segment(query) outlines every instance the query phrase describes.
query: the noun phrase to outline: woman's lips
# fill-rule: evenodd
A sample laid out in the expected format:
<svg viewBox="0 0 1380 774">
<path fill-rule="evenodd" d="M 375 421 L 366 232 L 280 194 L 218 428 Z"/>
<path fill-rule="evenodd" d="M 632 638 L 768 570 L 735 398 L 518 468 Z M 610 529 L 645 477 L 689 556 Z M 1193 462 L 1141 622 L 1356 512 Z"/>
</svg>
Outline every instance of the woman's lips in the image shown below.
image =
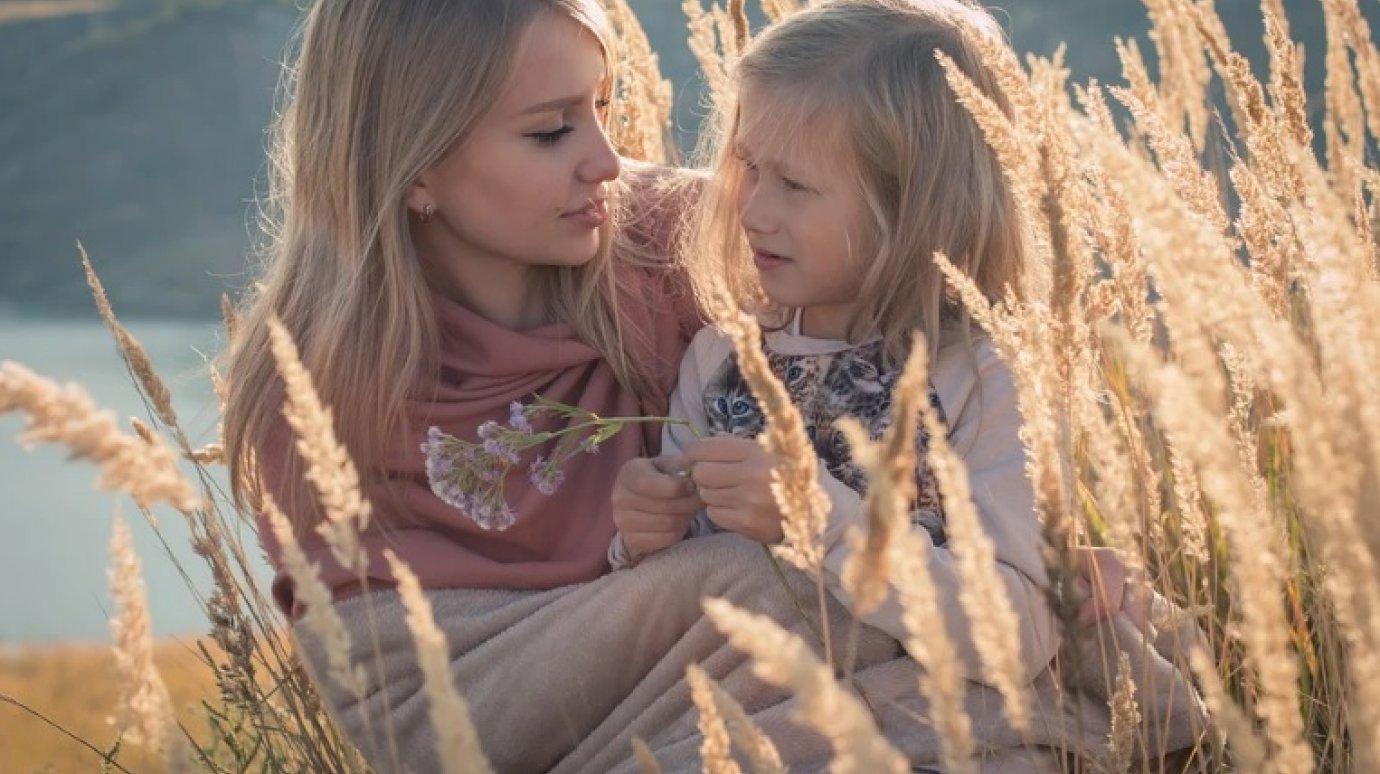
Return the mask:
<svg viewBox="0 0 1380 774">
<path fill-rule="evenodd" d="M 607 221 L 608 215 L 607 204 L 605 200 L 590 200 L 588 204 L 580 209 L 568 212 L 562 215 L 562 218 L 589 228 L 597 228 L 601 226 Z"/>
</svg>

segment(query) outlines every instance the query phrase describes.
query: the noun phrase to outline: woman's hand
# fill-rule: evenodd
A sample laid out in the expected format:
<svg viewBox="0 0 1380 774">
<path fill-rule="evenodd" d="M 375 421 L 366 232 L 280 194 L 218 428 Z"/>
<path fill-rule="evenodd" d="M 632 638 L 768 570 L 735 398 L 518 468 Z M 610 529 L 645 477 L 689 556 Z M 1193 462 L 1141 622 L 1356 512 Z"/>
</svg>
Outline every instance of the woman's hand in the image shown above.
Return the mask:
<svg viewBox="0 0 1380 774">
<path fill-rule="evenodd" d="M 675 472 L 680 469 L 680 458 L 661 457 L 654 459 L 634 458 L 623 465 L 614 483 L 612 494 L 613 520 L 622 537 L 630 558 L 634 562 L 652 553 L 669 547 L 683 540 L 693 518 L 705 505 L 696 493 L 694 484 L 687 478 Z"/>
<path fill-rule="evenodd" d="M 686 447 L 684 458 L 711 520 L 722 529 L 735 532 L 763 544 L 779 543 L 783 537 L 781 523 L 783 517 L 770 486 L 771 472 L 778 462 L 774 456 L 765 451 L 757 441 L 730 436 L 722 436 L 695 441 Z"/>
</svg>

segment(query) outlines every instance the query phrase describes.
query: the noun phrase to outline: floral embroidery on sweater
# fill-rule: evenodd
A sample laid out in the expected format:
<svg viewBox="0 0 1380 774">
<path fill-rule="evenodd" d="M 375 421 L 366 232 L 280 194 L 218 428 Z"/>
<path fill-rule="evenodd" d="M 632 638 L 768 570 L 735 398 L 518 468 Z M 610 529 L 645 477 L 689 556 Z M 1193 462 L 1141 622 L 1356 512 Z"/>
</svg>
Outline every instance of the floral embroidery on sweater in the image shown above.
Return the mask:
<svg viewBox="0 0 1380 774">
<path fill-rule="evenodd" d="M 785 384 L 793 402 L 801 412 L 807 434 L 830 474 L 861 495 L 866 493 L 866 477 L 860 467 L 852 461 L 845 436 L 834 427 L 835 419 L 851 415 L 863 423 L 873 441 L 879 439 L 891 422 L 891 394 L 903 364 L 886 367 L 880 340 L 831 354 L 788 355 L 766 350 L 771 371 Z M 710 431 L 750 439 L 762 433 L 766 420 L 738 365 L 736 352 L 724 361 L 709 380 L 702 399 Z M 911 524 L 925 528 L 936 546 L 947 543 L 940 493 L 928 460 L 929 435 L 924 426 L 917 428 L 916 439 L 918 463 L 916 473 L 917 495 Z M 943 423 L 947 422 L 933 384 L 929 385 L 929 399 Z"/>
</svg>

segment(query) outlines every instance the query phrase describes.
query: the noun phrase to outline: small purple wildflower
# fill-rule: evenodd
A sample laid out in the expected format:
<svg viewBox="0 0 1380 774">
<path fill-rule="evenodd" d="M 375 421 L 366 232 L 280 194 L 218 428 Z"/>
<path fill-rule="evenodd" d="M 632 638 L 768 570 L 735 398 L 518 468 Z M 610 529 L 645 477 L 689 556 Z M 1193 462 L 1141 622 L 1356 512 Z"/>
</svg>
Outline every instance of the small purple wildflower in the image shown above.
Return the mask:
<svg viewBox="0 0 1380 774">
<path fill-rule="evenodd" d="M 528 475 L 529 481 L 542 495 L 549 496 L 554 494 L 564 480 L 564 474 L 554 462 L 539 456 L 530 466 Z"/>
<path fill-rule="evenodd" d="M 483 423 L 478 427 L 477 435 L 480 439 L 489 440 L 495 439 L 499 431 L 499 426 L 497 422 L 491 420 Z"/>
<path fill-rule="evenodd" d="M 600 447 L 592 435 L 582 440 L 579 447 L 581 451 L 587 454 L 598 454 Z"/>
<path fill-rule="evenodd" d="M 527 417 L 525 408 L 522 403 L 515 401 L 510 404 L 510 412 L 509 425 L 514 429 L 520 432 L 529 434 L 534 431 Z"/>
</svg>

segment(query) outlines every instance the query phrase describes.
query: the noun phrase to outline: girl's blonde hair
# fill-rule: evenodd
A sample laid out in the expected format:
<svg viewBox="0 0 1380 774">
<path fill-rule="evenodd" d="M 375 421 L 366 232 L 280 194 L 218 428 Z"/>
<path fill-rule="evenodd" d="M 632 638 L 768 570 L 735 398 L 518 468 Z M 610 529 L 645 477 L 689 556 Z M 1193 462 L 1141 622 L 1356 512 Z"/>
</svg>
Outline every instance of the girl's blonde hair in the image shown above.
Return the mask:
<svg viewBox="0 0 1380 774">
<path fill-rule="evenodd" d="M 754 110 L 784 128 L 773 139 L 779 148 L 806 141 L 812 158 L 831 153 L 830 163 L 863 198 L 869 217 L 861 291 L 847 337 L 854 342 L 881 335 L 889 358 L 904 360 L 914 330 L 923 331 L 934 355 L 942 332 L 952 327 L 967 333 L 968 316 L 948 293 L 932 255 L 939 250 L 972 278 L 990 300 L 997 300 L 1023 269 L 1026 235 L 1010 188 L 979 127 L 951 93 L 935 52 L 942 51 L 1010 116 L 1010 106 L 969 36 L 1002 34 L 988 13 L 959 0 L 832 0 L 804 10 L 768 29 L 749 45 L 736 67 L 738 88 L 771 102 Z M 703 145 L 715 178 L 695 228 L 688 230 L 686 252 L 698 256 L 691 264 L 694 287 L 708 309 L 724 290 L 735 304 L 782 325 L 784 310 L 772 309 L 762 293 L 736 210 L 745 175 L 733 149 L 741 120 L 737 93 L 720 106 L 718 129 Z"/>
<path fill-rule="evenodd" d="M 236 499 L 252 504 L 260 485 L 253 460 L 280 416 L 283 393 L 268 342 L 267 321 L 276 314 L 296 340 L 322 400 L 333 411 L 338 436 L 358 462 L 367 484 L 382 479 L 381 459 L 407 424 L 406 400 L 427 397 L 438 369 L 439 335 L 431 296 L 410 237 L 405 195 L 418 177 L 461 143 L 501 93 L 509 77 L 521 34 L 542 13 L 557 13 L 575 20 L 598 39 L 611 72 L 613 33 L 601 7 L 592 0 L 317 0 L 305 16 L 294 65 L 283 84 L 286 101 L 274 130 L 269 191 L 264 218 L 271 241 L 264 251 L 265 277 L 243 305 L 238 335 L 231 345 L 224 433 Z M 606 225 L 597 256 L 583 267 L 542 269 L 539 281 L 554 314 L 607 359 L 620 381 L 643 397 L 652 395 L 650 381 L 629 358 L 617 310 L 619 292 L 612 267 L 610 228 Z M 287 508 L 297 530 L 310 526 L 318 517 L 298 473 L 272 472 L 298 489 Z"/>
</svg>

